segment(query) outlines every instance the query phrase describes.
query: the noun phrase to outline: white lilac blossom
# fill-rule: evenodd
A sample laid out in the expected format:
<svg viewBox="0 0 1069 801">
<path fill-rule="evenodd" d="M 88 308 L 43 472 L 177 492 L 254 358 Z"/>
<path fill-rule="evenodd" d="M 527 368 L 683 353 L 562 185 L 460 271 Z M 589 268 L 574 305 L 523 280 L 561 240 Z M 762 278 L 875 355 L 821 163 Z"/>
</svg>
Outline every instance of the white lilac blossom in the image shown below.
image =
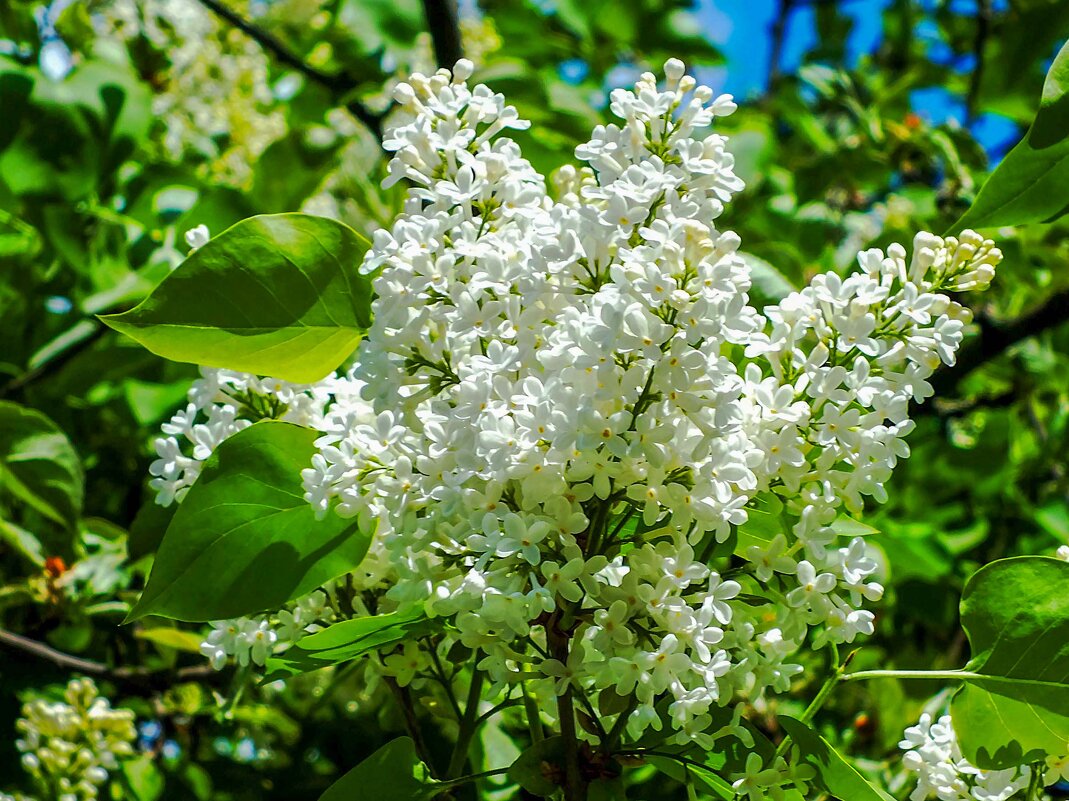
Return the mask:
<svg viewBox="0 0 1069 801">
<path fill-rule="evenodd" d="M 163 128 L 162 147 L 168 157 L 178 160 L 191 155 L 202 160 L 201 170 L 213 178 L 239 185 L 251 184 L 253 167 L 268 145 L 286 133 L 285 115 L 277 103 L 271 80 L 269 60 L 259 45 L 240 32 L 220 23 L 208 9 L 186 0 L 104 0 L 95 6 L 93 19 L 103 41 L 110 37 L 128 43 L 142 41 L 167 56 L 167 63 L 153 79 L 159 84 L 153 96 L 153 112 Z M 234 9 L 247 16 L 256 10 L 257 3 L 247 2 Z"/>
<path fill-rule="evenodd" d="M 374 277 L 375 319 L 350 373 L 298 391 L 315 410 L 306 423 L 324 433 L 304 478 L 307 498 L 321 514 L 339 514 L 377 524 L 377 538 L 354 586 L 377 596 L 379 611 L 417 606 L 449 622 L 438 648 L 460 640 L 498 689 L 524 679 L 551 721 L 556 693 L 608 691 L 636 698 L 626 726 L 632 736 L 663 724 L 656 704 L 664 699 L 675 739 L 709 743 L 715 707 L 786 690 L 802 668 L 793 658 L 809 635 L 815 648 L 873 633 L 873 613 L 863 605 L 881 598 L 880 561 L 862 539 L 840 541 L 834 523 L 843 512 L 861 512 L 865 496 L 884 501 L 883 483 L 907 450 L 910 403 L 932 395 L 927 379 L 940 364 L 951 365 L 970 313 L 945 292 L 986 288 L 1002 253 L 973 231 L 946 238 L 919 233 L 912 246 L 863 251 L 852 275 L 825 274 L 761 312 L 749 305 L 750 276 L 735 233 L 715 227 L 731 196 L 742 188 L 724 137 L 705 130 L 736 106 L 685 74 L 681 61 L 669 60 L 663 89 L 646 73 L 631 91 L 615 90 L 609 107 L 621 122 L 598 127 L 576 155 L 586 166 L 559 169 L 550 189 L 505 133 L 528 125 L 500 95 L 481 85 L 469 87 L 470 62 L 398 86 L 388 182 L 410 181 L 405 210 L 389 231 L 378 231 L 362 268 Z M 195 460 L 242 420 L 213 384 L 171 428 L 197 443 L 192 411 L 208 419 L 203 448 L 190 456 L 167 439 L 156 473 L 160 490 L 176 498 L 195 476 Z M 385 664 L 399 679 L 417 676 L 421 653 L 409 647 Z M 773 509 L 783 532 L 770 538 L 747 533 L 748 518 Z M 547 629 L 564 625 L 569 642 L 567 655 L 547 642 Z"/>
<path fill-rule="evenodd" d="M 16 725 L 19 736 L 15 743 L 22 756 L 22 764 L 45 797 L 73 801 L 91 801 L 97 799 L 102 786 L 119 766 L 120 761 L 133 755 L 136 733 L 133 711 L 112 708 L 108 700 L 100 696 L 94 683 L 88 679 L 76 679 L 69 683 L 64 693 L 65 702 L 52 703 L 44 699 L 36 699 L 26 704 Z"/>
<path fill-rule="evenodd" d="M 200 651 L 216 669 L 221 669 L 232 659 L 242 666 L 253 664 L 263 667 L 272 654 L 301 640 L 304 636 L 319 630 L 334 619 L 334 612 L 328 605 L 327 595 L 323 591 L 317 590 L 274 614 L 240 618 L 213 622 L 211 631 L 201 645 Z"/>
<path fill-rule="evenodd" d="M 187 405 L 162 426 L 163 435 L 154 441 L 157 458 L 150 465 L 150 485 L 156 492 L 156 502 L 166 507 L 182 497 L 198 476 L 205 460 L 222 441 L 260 419 L 276 419 L 314 428 L 321 426 L 325 407 L 330 401 L 334 382 L 329 380 L 313 385 L 303 385 L 231 371 L 201 368 L 202 377 L 192 384 L 187 397 Z M 193 229 L 185 237 L 200 246 L 206 233 Z"/>
<path fill-rule="evenodd" d="M 950 716 L 945 714 L 936 720 L 930 713 L 923 713 L 917 725 L 907 728 L 899 745 L 903 752 L 902 762 L 905 769 L 916 776 L 917 784 L 910 796 L 911 801 L 927 801 L 932 798 L 941 801 L 1005 801 L 1015 797 L 1022 798 L 1031 781 L 1031 766 L 1023 765 L 1000 770 L 983 770 L 972 765 L 962 755 Z M 1069 756 L 1048 758 L 1043 768 L 1042 785 L 1047 786 L 1069 778 Z"/>
</svg>

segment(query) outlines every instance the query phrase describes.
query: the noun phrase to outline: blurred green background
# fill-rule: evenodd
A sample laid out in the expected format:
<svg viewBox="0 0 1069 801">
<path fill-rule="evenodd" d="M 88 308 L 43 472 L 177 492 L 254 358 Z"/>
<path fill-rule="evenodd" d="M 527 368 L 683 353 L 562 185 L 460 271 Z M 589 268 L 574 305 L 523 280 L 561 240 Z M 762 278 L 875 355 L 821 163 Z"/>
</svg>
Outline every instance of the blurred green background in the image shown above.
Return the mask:
<svg viewBox="0 0 1069 801">
<path fill-rule="evenodd" d="M 607 92 L 676 55 L 716 90 L 735 93 L 740 111 L 720 124 L 747 185 L 721 220 L 739 233 L 755 276 L 755 301 L 772 302 L 823 270 L 850 271 L 858 250 L 948 229 L 1035 115 L 1045 71 L 1069 32 L 1069 3 L 1059 0 L 488 0 L 454 6 L 446 0 L 84 0 L 51 3 L 1 0 L 0 31 L 0 398 L 43 413 L 72 444 L 72 479 L 85 490 L 66 498 L 70 514 L 51 518 L 0 481 L 0 634 L 15 634 L 93 664 L 113 701 L 138 711 L 143 756 L 124 771 L 121 799 L 314 799 L 339 774 L 401 728 L 394 711 L 350 676 L 313 674 L 284 688 L 249 688 L 238 705 L 219 704 L 233 677 L 204 671 L 197 628 L 152 622 L 118 626 L 143 582 L 162 528 L 145 481 L 155 432 L 182 402 L 195 369 L 163 361 L 102 327 L 93 315 L 130 308 L 183 259 L 185 231 L 203 223 L 214 233 L 251 214 L 299 210 L 338 218 L 367 233 L 388 224 L 401 206 L 401 189 L 379 189 L 386 165 L 380 139 L 397 80 L 465 56 L 476 62 L 476 78 L 503 92 L 534 125 L 515 136 L 537 169 L 558 167 L 607 115 Z M 1049 553 L 1069 541 L 1066 458 L 1069 441 L 1069 222 L 992 232 L 1007 256 L 992 290 L 984 295 L 958 370 L 936 374 L 937 400 L 918 411 L 908 459 L 888 487 L 890 502 L 865 514 L 891 567 L 876 635 L 858 657 L 858 667 L 957 667 L 969 650 L 956 622 L 963 579 L 983 563 L 1014 554 Z M 894 746 L 937 686 L 883 681 L 839 693 L 829 733 L 904 793 Z M 12 734 L 22 699 L 63 686 L 72 664 L 0 639 L 0 788 L 17 788 L 22 780 Z M 494 765 L 515 756 L 506 731 L 490 726 L 480 745 Z M 672 791 L 651 781 L 641 798 L 669 798 Z M 139 667 L 135 679 L 114 673 L 122 665 Z M 802 676 L 796 696 L 813 695 Z"/>
</svg>

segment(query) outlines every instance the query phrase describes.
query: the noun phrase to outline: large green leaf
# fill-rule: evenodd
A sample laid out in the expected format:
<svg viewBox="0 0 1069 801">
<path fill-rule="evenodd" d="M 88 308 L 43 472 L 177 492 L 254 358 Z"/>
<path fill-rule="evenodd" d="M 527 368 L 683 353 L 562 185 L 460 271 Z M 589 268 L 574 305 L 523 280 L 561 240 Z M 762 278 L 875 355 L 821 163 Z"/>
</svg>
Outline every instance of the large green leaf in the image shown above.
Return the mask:
<svg viewBox="0 0 1069 801">
<path fill-rule="evenodd" d="M 1045 222 L 1049 222 L 1065 214 L 1069 207 L 1069 89 L 1069 42 L 1057 55 L 1046 77 L 1039 111 L 1024 139 L 1016 145 L 987 180 L 970 209 L 955 224 L 952 230 Z"/>
<path fill-rule="evenodd" d="M 267 420 L 248 427 L 222 443 L 213 453 L 171 520 L 161 543 L 146 588 L 129 618 L 134 619 L 151 614 L 192 622 L 236 617 L 278 607 L 355 568 L 365 556 L 372 534 L 333 514 L 320 521 L 304 498 L 300 472 L 314 455 L 317 432 L 287 423 Z"/>
<path fill-rule="evenodd" d="M 961 601 L 961 619 L 974 655 L 966 668 L 966 682 L 952 701 L 951 714 L 963 753 L 970 762 L 984 769 L 1005 768 L 1049 756 L 1064 755 L 1069 736 L 1069 563 L 1049 557 L 1021 557 L 997 561 L 976 572 L 966 584 Z"/>
<path fill-rule="evenodd" d="M 394 644 L 428 633 L 435 627 L 421 609 L 415 607 L 404 611 L 343 621 L 302 639 L 298 644 L 267 663 L 267 681 L 288 677 L 349 661 L 375 649 Z"/>
<path fill-rule="evenodd" d="M 273 376 L 298 382 L 310 382 L 323 378 L 350 356 L 370 322 L 370 286 L 357 270 L 368 245 L 366 239 L 341 222 L 303 214 L 282 214 L 253 217 L 236 224 L 193 253 L 137 307 L 125 313 L 101 317 L 109 326 L 134 338 L 151 351 L 168 359 Z"/>
<path fill-rule="evenodd" d="M 401 737 L 385 745 L 339 779 L 320 797 L 320 801 L 362 801 L 367 798 L 376 801 L 420 801 L 431 798 L 442 790 L 441 785 L 432 779 L 426 766 L 417 756 L 413 741 L 407 737 Z"/>
<path fill-rule="evenodd" d="M 10 402 L 0 401 L 0 487 L 42 515 L 59 524 L 73 529 L 80 515 L 83 499 L 83 472 L 77 453 L 63 432 L 42 413 Z"/>
<path fill-rule="evenodd" d="M 791 739 L 798 752 L 800 762 L 811 767 L 815 771 L 814 783 L 833 797 L 847 801 L 895 801 L 888 793 L 874 786 L 860 773 L 824 738 L 800 721 L 781 715 L 777 720 Z"/>
</svg>

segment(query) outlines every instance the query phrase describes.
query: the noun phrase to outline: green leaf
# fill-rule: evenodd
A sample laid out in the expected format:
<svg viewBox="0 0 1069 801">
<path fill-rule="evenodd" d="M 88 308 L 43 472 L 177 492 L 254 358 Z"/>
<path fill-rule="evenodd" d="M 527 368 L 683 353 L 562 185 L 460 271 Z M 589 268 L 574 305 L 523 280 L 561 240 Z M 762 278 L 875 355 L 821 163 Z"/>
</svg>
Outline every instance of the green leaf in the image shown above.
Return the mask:
<svg viewBox="0 0 1069 801">
<path fill-rule="evenodd" d="M 1064 215 L 1069 208 L 1069 124 L 1069 42 L 1060 50 L 1047 74 L 1039 110 L 1024 139 L 1013 148 L 984 184 L 973 204 L 950 230 L 1050 222 Z"/>
<path fill-rule="evenodd" d="M 83 472 L 77 453 L 63 432 L 48 418 L 40 412 L 9 402 L 0 401 L 0 487 L 45 517 L 68 528 L 74 527 L 81 513 L 83 498 Z"/>
<path fill-rule="evenodd" d="M 726 801 L 732 801 L 737 796 L 731 784 L 708 767 L 689 763 L 684 763 L 677 760 L 662 756 L 649 756 L 646 760 L 663 773 L 682 784 L 686 784 L 689 779 L 696 789 L 703 794 Z"/>
<path fill-rule="evenodd" d="M 144 754 L 133 759 L 125 760 L 122 764 L 120 770 L 120 782 L 126 791 L 125 797 L 133 801 L 155 801 L 162 796 L 164 791 L 165 779 L 156 764 L 154 756 L 150 754 Z"/>
<path fill-rule="evenodd" d="M 771 304 L 777 303 L 797 288 L 780 270 L 764 259 L 751 253 L 740 251 L 739 254 L 749 269 L 752 283 L 750 294 L 752 303 L 759 308 Z"/>
<path fill-rule="evenodd" d="M 350 356 L 370 322 L 370 285 L 357 271 L 369 242 L 343 223 L 302 213 L 256 216 L 236 224 L 193 253 L 137 307 L 125 313 L 101 317 L 106 324 L 131 337 L 155 354 L 174 360 L 271 376 L 302 383 L 320 380 Z"/>
<path fill-rule="evenodd" d="M 12 522 L 0 518 L 0 541 L 6 542 L 14 551 L 20 554 L 29 562 L 39 568 L 43 568 L 46 561 L 41 542 L 34 534 Z"/>
<path fill-rule="evenodd" d="M 356 522 L 330 514 L 320 521 L 304 498 L 300 471 L 311 462 L 317 432 L 287 423 L 266 420 L 244 429 L 223 442 L 213 453 L 171 520 L 160 546 L 146 588 L 130 616 L 131 621 L 149 613 L 189 622 L 231 618 L 279 607 L 354 569 L 364 559 L 372 533 L 361 530 Z"/>
<path fill-rule="evenodd" d="M 428 768 L 418 758 L 413 741 L 407 737 L 400 737 L 383 746 L 337 781 L 320 797 L 320 801 L 361 801 L 368 798 L 377 801 L 421 801 L 432 797 L 441 791 L 441 785 L 431 779 Z"/>
<path fill-rule="evenodd" d="M 563 772 L 564 754 L 564 739 L 559 736 L 553 736 L 531 746 L 524 751 L 509 768 L 507 776 L 530 793 L 543 797 L 549 796 L 561 788 L 548 777 L 552 774 Z"/>
<path fill-rule="evenodd" d="M 767 547 L 774 538 L 786 530 L 782 515 L 784 504 L 778 496 L 770 492 L 758 493 L 747 508 L 748 517 L 746 522 L 737 527 L 738 539 L 735 550 L 737 554 L 743 555 L 747 549 L 753 546 Z"/>
<path fill-rule="evenodd" d="M 868 536 L 880 533 L 879 530 L 874 527 L 845 514 L 840 514 L 832 523 L 830 527 L 838 536 L 849 537 L 851 538 Z"/>
<path fill-rule="evenodd" d="M 335 624 L 304 638 L 296 645 L 277 657 L 268 660 L 266 681 L 289 677 L 350 661 L 373 650 L 427 634 L 435 628 L 435 624 L 427 618 L 422 609 L 415 607 L 410 609 L 381 615 L 352 619 Z"/>
<path fill-rule="evenodd" d="M 134 634 L 138 638 L 151 642 L 162 647 L 190 653 L 200 653 L 200 647 L 203 637 L 195 632 L 175 628 L 159 627 L 139 630 Z"/>
<path fill-rule="evenodd" d="M 895 801 L 888 793 L 872 785 L 829 742 L 803 723 L 790 717 L 781 716 L 777 719 L 791 739 L 798 752 L 800 763 L 811 766 L 815 772 L 814 783 L 833 797 L 853 801 Z"/>
<path fill-rule="evenodd" d="M 140 507 L 131 523 L 128 538 L 128 553 L 130 561 L 134 562 L 147 555 L 156 553 L 163 539 L 164 535 L 178 508 L 175 504 L 165 507 L 157 504 L 151 496 Z"/>
<path fill-rule="evenodd" d="M 984 769 L 999 769 L 1065 753 L 1069 735 L 1069 592 L 1069 563 L 1054 558 L 1030 556 L 995 561 L 976 572 L 966 584 L 961 601 L 961 619 L 974 655 L 966 668 L 966 683 L 954 697 L 950 711 L 963 753 L 970 762 Z"/>
</svg>

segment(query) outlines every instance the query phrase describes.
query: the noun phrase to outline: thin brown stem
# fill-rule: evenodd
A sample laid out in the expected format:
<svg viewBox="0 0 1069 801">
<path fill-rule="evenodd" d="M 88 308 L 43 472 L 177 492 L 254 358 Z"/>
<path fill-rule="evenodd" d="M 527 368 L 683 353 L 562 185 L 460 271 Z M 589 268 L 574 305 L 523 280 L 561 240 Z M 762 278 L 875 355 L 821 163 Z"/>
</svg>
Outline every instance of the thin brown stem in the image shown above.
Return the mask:
<svg viewBox="0 0 1069 801">
<path fill-rule="evenodd" d="M 433 777 L 438 779 L 438 774 L 431 759 L 415 709 L 411 693 L 407 687 L 401 687 L 393 677 L 385 677 L 384 681 L 391 691 L 402 713 L 404 721 L 406 732 L 412 740 L 417 754 L 427 767 Z"/>
<path fill-rule="evenodd" d="M 293 52 L 280 39 L 241 16 L 219 0 L 199 0 L 200 3 L 230 25 L 246 34 L 279 62 L 298 72 L 310 80 L 330 90 L 336 97 L 341 98 L 353 91 L 358 84 L 350 76 L 327 73 L 309 64 L 302 58 Z M 381 141 L 382 137 L 382 116 L 374 113 L 357 101 L 349 100 L 344 106 Z"/>
<path fill-rule="evenodd" d="M 976 28 L 973 45 L 973 54 L 975 61 L 966 98 L 966 122 L 970 123 L 975 120 L 978 110 L 980 94 L 985 71 L 985 59 L 986 45 L 990 32 L 992 13 L 992 0 L 977 0 L 976 21 Z"/>
<path fill-rule="evenodd" d="M 13 649 L 51 663 L 63 669 L 123 685 L 126 689 L 144 692 L 164 690 L 182 681 L 207 681 L 222 674 L 207 665 L 181 668 L 156 670 L 140 667 L 112 667 L 104 663 L 68 654 L 31 638 L 0 629 L 0 644 Z"/>
</svg>

